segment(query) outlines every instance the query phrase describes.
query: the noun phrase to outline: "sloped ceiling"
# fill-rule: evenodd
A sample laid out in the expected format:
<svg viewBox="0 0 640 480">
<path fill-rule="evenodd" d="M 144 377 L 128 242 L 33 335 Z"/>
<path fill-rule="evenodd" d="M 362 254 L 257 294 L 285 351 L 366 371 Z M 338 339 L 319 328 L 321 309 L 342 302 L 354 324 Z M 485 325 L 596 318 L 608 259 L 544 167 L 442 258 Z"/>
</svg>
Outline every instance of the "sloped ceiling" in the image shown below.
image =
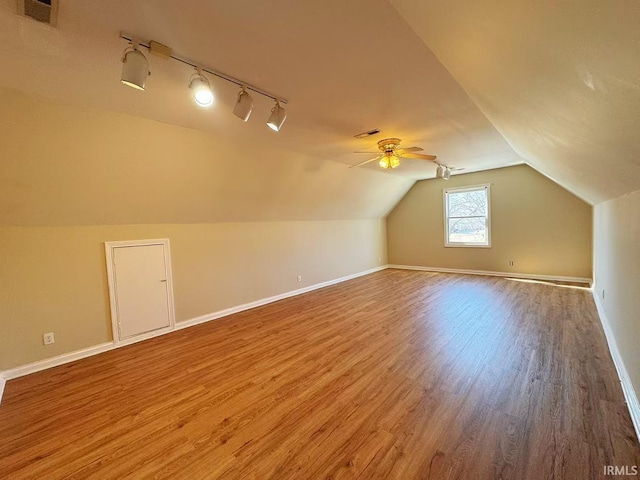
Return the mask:
<svg viewBox="0 0 640 480">
<path fill-rule="evenodd" d="M 417 145 L 443 162 L 469 171 L 521 163 L 519 156 L 387 0 L 322 1 L 173 0 L 61 0 L 57 29 L 17 15 L 15 0 L 0 0 L 0 87 L 4 87 L 0 104 L 1 224 L 59 224 L 140 223 L 367 218 L 384 216 L 416 179 L 434 177 L 433 164 L 409 159 L 391 173 L 372 165 L 348 170 L 347 166 L 365 159 L 352 151 L 372 148 L 377 140 L 388 136 L 401 137 L 405 146 Z M 120 85 L 121 56 L 126 43 L 118 37 L 120 30 L 167 44 L 184 56 L 240 78 L 289 99 L 287 124 L 276 134 L 264 125 L 273 103 L 256 95 L 254 114 L 246 125 L 231 114 L 237 87 L 212 78 L 217 103 L 207 110 L 194 106 L 188 88 L 190 67 L 148 55 L 152 73 L 145 93 Z M 377 127 L 383 133 L 368 140 L 353 139 L 354 134 Z"/>
<path fill-rule="evenodd" d="M 454 77 L 519 155 L 535 168 L 592 203 L 598 203 L 640 189 L 640 3 L 636 0 L 605 1 L 599 0 L 572 0 L 559 2 L 554 0 L 486 0 L 481 2 L 472 0 L 392 0 L 393 5 Z"/>
</svg>

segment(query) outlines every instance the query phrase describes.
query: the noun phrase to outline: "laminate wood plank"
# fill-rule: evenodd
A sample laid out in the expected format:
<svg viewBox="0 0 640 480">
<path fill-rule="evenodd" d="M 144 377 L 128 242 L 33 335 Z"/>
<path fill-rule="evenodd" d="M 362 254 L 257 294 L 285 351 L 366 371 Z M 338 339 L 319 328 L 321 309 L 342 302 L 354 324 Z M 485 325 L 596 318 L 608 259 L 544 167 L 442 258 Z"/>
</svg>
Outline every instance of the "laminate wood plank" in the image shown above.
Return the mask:
<svg viewBox="0 0 640 480">
<path fill-rule="evenodd" d="M 192 479 L 494 479 L 603 479 L 603 465 L 640 465 L 640 451 L 590 292 L 577 286 L 428 272 L 386 270 L 8 382 L 0 412 L 0 478 Z"/>
</svg>

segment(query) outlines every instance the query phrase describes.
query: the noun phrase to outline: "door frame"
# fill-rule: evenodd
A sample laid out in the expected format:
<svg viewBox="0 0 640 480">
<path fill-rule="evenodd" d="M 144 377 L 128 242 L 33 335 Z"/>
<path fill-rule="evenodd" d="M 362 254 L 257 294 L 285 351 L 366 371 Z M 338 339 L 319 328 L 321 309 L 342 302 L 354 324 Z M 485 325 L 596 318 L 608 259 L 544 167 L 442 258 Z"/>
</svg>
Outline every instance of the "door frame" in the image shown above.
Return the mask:
<svg viewBox="0 0 640 480">
<path fill-rule="evenodd" d="M 173 289 L 170 247 L 170 242 L 168 238 L 156 239 L 105 242 L 105 247 L 107 274 L 111 315 L 113 342 L 115 346 L 121 346 L 139 341 L 169 332 L 175 330 L 175 311 Z M 124 339 L 120 339 L 119 332 L 119 323 L 114 263 L 116 248 L 128 247 L 151 246 L 154 245 L 164 245 L 164 251 L 165 273 L 167 279 L 168 305 L 170 326 Z"/>
</svg>

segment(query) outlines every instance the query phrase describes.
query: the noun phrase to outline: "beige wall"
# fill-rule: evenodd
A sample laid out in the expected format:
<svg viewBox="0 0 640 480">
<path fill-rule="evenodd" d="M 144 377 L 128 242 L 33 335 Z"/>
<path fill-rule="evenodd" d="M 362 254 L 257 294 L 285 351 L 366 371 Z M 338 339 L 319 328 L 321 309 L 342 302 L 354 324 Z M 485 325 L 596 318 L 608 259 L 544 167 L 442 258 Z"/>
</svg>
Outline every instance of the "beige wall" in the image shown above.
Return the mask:
<svg viewBox="0 0 640 480">
<path fill-rule="evenodd" d="M 624 364 L 632 382 L 636 393 L 640 393 L 640 231 L 640 191 L 599 204 L 594 208 L 594 294 L 598 296 L 603 307 Z"/>
<path fill-rule="evenodd" d="M 231 142 L 227 131 L 204 132 L 121 114 L 49 100 L 0 87 L 0 299 L 0 370 L 6 369 L 109 341 L 111 333 L 103 241 L 168 237 L 171 241 L 177 322 L 369 269 L 386 262 L 385 221 L 378 220 L 411 185 L 411 180 L 365 169 L 348 169 L 346 165 L 288 149 L 292 129 L 288 128 L 276 135 L 264 126 L 246 133 L 246 141 Z M 54 331 L 56 344 L 43 347 L 42 333 Z M 279 147 L 266 148 L 266 139 L 280 139 Z M 207 115 L 202 110 L 189 113 Z"/>
<path fill-rule="evenodd" d="M 386 262 L 386 235 L 384 220 L 347 220 L 341 221 L 244 223 L 73 227 L 0 227 L 0 371 L 112 340 L 104 248 L 105 241 L 157 238 L 169 238 L 171 242 L 176 318 L 178 322 L 223 309 L 373 268 Z M 55 332 L 56 342 L 49 346 L 42 346 L 42 333 Z M 297 283 L 297 275 L 302 275 L 303 282 Z"/>
<path fill-rule="evenodd" d="M 448 181 L 434 179 L 417 182 L 387 218 L 389 263 L 395 264 L 460 269 L 592 278 L 591 250 L 592 224 L 592 207 L 526 165 L 511 167 L 454 176 Z M 444 248 L 443 188 L 491 183 L 491 248 Z M 508 266 L 509 259 L 514 261 L 513 268 Z"/>
<path fill-rule="evenodd" d="M 365 168 L 351 169 L 319 151 L 309 149 L 303 154 L 291 149 L 291 125 L 276 134 L 259 120 L 250 126 L 260 125 L 259 131 L 245 131 L 245 138 L 234 139 L 221 127 L 214 132 L 204 132 L 121 114 L 54 101 L 0 88 L 0 226 L 56 226 L 203 223 L 363 219 L 382 218 L 410 187 L 413 180 Z M 249 127 L 225 110 L 234 125 Z M 190 113 L 202 115 L 208 113 L 191 105 Z"/>
</svg>

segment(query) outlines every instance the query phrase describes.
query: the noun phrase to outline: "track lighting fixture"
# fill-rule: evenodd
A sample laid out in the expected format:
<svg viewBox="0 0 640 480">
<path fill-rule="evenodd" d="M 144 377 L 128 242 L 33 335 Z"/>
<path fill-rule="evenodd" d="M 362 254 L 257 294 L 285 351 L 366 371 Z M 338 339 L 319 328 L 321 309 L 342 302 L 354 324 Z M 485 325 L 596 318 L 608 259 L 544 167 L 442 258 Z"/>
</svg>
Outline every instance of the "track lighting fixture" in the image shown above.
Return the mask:
<svg viewBox="0 0 640 480">
<path fill-rule="evenodd" d="M 449 167 L 445 167 L 444 172 L 442 178 L 445 180 L 449 180 L 451 175 L 451 171 Z"/>
<path fill-rule="evenodd" d="M 267 122 L 267 124 L 270 128 L 276 132 L 280 130 L 282 126 L 286 119 L 286 112 L 284 108 L 280 106 L 279 100 L 277 98 L 275 105 L 271 110 L 271 114 Z"/>
<path fill-rule="evenodd" d="M 241 88 L 233 111 L 234 115 L 246 122 L 251 115 L 254 104 L 253 99 L 248 90 L 276 101 L 266 125 L 275 131 L 279 131 L 287 118 L 286 112 L 282 105 L 287 104 L 287 100 L 226 74 L 208 67 L 201 66 L 186 58 L 178 55 L 169 47 L 152 40 L 147 42 L 138 41 L 135 36 L 120 32 L 120 38 L 127 41 L 131 44 L 125 49 L 122 60 L 123 64 L 121 80 L 123 84 L 144 91 L 146 79 L 149 75 L 149 68 L 147 58 L 140 52 L 139 47 L 147 48 L 153 54 L 165 60 L 170 59 L 194 68 L 195 72 L 188 83 L 196 104 L 203 107 L 209 107 L 214 102 L 214 96 L 209 80 L 204 74 L 205 73 L 234 84 Z"/>
<path fill-rule="evenodd" d="M 147 77 L 150 75 L 147 58 L 139 51 L 137 42 L 132 42 L 132 45 L 125 49 L 122 60 L 123 64 L 121 78 L 122 83 L 133 88 L 144 91 Z"/>
<path fill-rule="evenodd" d="M 246 87 L 243 85 L 238 95 L 236 104 L 233 111 L 233 114 L 245 122 L 247 122 L 252 112 L 254 103 L 252 98 L 250 94 L 246 91 Z"/>
<path fill-rule="evenodd" d="M 202 73 L 201 68 L 196 68 L 196 72 L 192 76 L 188 87 L 193 91 L 193 98 L 196 104 L 202 107 L 209 107 L 213 102 L 214 96 L 207 78 Z"/>
<path fill-rule="evenodd" d="M 444 169 L 442 165 L 438 164 L 436 171 L 436 178 L 443 178 Z"/>
</svg>

